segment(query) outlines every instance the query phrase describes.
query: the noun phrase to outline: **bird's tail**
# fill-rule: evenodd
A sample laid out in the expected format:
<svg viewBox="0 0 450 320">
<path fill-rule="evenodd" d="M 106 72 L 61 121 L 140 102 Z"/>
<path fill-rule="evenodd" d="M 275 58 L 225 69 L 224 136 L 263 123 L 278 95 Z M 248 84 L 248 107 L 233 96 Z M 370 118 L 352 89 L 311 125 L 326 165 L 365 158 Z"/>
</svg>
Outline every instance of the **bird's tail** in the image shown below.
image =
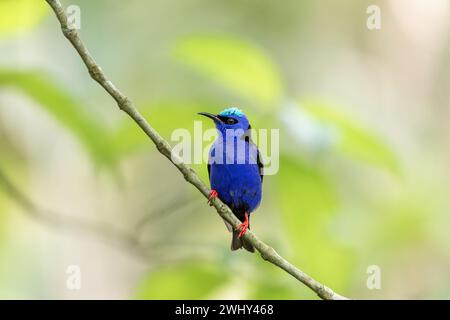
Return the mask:
<svg viewBox="0 0 450 320">
<path fill-rule="evenodd" d="M 252 244 L 241 237 L 240 239 L 239 235 L 240 231 L 238 229 L 237 231 L 233 230 L 232 235 L 231 250 L 234 251 L 243 247 L 244 248 L 248 251 L 251 252 L 255 252 L 255 250 Z"/>
<path fill-rule="evenodd" d="M 255 250 L 252 244 L 244 239 L 245 238 L 239 237 L 240 231 L 241 230 L 233 230 L 233 228 L 230 224 L 225 221 L 224 221 L 229 231 L 233 232 L 232 233 L 231 250 L 234 251 L 239 249 L 243 247 L 244 248 L 248 251 L 253 253 Z"/>
</svg>

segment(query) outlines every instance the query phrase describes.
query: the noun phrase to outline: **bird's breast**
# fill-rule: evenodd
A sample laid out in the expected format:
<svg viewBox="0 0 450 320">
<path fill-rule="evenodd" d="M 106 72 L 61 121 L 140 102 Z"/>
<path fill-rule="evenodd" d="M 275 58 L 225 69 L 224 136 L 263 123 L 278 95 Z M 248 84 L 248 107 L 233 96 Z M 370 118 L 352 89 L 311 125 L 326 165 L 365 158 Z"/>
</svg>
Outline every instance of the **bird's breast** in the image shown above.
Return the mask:
<svg viewBox="0 0 450 320">
<path fill-rule="evenodd" d="M 233 143 L 221 143 L 221 141 L 217 141 L 211 148 L 210 157 L 210 177 L 211 187 L 217 191 L 220 199 L 226 203 L 235 212 L 251 212 L 259 205 L 261 198 L 261 185 L 262 183 L 259 168 L 257 162 L 257 149 L 255 145 L 247 142 L 244 146 Z"/>
<path fill-rule="evenodd" d="M 261 199 L 261 180 L 257 165 L 245 164 L 212 164 L 210 173 L 211 187 L 217 191 L 221 200 L 231 207 L 233 211 L 253 211 L 258 206 Z"/>
</svg>

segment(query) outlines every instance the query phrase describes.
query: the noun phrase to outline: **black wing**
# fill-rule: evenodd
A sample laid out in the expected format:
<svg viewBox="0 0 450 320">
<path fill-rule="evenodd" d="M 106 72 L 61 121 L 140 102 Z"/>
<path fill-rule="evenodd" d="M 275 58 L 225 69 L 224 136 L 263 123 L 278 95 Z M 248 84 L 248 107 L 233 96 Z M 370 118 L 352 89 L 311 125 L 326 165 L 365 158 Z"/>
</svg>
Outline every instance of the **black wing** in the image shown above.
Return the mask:
<svg viewBox="0 0 450 320">
<path fill-rule="evenodd" d="M 257 151 L 257 162 L 259 169 L 259 171 L 261 179 L 261 184 L 263 181 L 263 171 L 264 165 L 261 158 L 261 155 L 258 148 Z"/>
<path fill-rule="evenodd" d="M 251 139 L 250 134 L 248 131 L 247 132 L 244 136 L 245 141 L 249 143 L 250 144 L 254 144 L 257 149 L 257 164 L 259 168 L 259 171 L 261 179 L 261 184 L 263 181 L 263 171 L 264 165 L 262 161 L 260 152 L 258 148 Z M 251 128 L 251 126 L 249 124 L 248 130 L 252 129 Z"/>
<path fill-rule="evenodd" d="M 207 165 L 208 173 L 209 181 L 210 179 L 210 174 L 211 164 L 208 163 Z"/>
</svg>

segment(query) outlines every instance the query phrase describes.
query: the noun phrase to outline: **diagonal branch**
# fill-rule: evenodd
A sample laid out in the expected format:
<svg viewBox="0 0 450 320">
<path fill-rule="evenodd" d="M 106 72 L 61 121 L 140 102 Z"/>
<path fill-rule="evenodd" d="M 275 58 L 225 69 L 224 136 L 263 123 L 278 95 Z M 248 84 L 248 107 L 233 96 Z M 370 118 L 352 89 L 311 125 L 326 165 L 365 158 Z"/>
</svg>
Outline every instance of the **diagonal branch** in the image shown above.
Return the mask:
<svg viewBox="0 0 450 320">
<path fill-rule="evenodd" d="M 162 255 L 158 251 L 166 252 L 160 248 L 164 245 L 168 245 L 167 240 L 160 243 L 154 241 L 150 242 L 143 241 L 142 237 L 143 231 L 142 229 L 148 221 L 143 219 L 140 224 L 136 224 L 135 228 L 118 228 L 113 225 L 103 222 L 90 219 L 79 219 L 73 216 L 47 209 L 41 206 L 36 202 L 7 175 L 7 174 L 0 165 L 0 191 L 4 191 L 19 207 L 23 209 L 22 213 L 42 224 L 52 227 L 72 231 L 82 232 L 83 234 L 92 235 L 108 244 L 113 245 L 131 254 L 145 262 L 151 261 L 152 267 L 169 262 L 181 261 L 187 257 L 192 258 L 192 252 L 186 254 L 187 250 L 183 250 L 182 255 L 178 254 L 176 259 L 169 258 Z M 174 208 L 175 212 L 179 207 L 169 207 L 158 210 L 158 214 Z M 186 198 L 175 204 L 180 206 L 180 203 L 186 203 Z M 147 218 L 153 216 L 151 213 Z"/>
<path fill-rule="evenodd" d="M 59 0 L 46 0 L 53 10 L 60 23 L 63 34 L 69 40 L 80 56 L 88 70 L 90 76 L 102 86 L 114 99 L 121 110 L 128 114 L 153 142 L 160 153 L 164 155 L 183 175 L 186 181 L 196 187 L 205 197 L 209 196 L 210 189 L 203 183 L 195 171 L 187 165 L 183 163 L 179 157 L 171 152 L 171 147 L 145 119 L 139 112 L 129 98 L 116 88 L 114 84 L 110 81 L 84 45 L 77 30 L 69 26 L 67 16 Z M 244 236 L 259 252 L 264 260 L 268 261 L 273 264 L 284 270 L 315 292 L 320 298 L 330 300 L 339 300 L 347 298 L 337 294 L 329 288 L 315 280 L 280 256 L 275 250 L 257 238 L 255 234 L 248 230 Z M 212 202 L 220 216 L 236 228 L 240 223 L 229 208 L 217 198 Z"/>
</svg>

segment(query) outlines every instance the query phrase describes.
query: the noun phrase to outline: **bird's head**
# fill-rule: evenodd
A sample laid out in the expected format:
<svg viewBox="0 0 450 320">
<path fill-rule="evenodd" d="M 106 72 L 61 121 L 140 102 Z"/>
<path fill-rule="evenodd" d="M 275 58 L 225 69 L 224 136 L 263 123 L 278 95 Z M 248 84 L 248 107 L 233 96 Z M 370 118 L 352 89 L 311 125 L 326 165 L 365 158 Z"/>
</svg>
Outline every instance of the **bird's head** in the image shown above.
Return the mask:
<svg viewBox="0 0 450 320">
<path fill-rule="evenodd" d="M 237 108 L 233 107 L 224 110 L 216 115 L 210 113 L 204 112 L 200 112 L 199 114 L 207 117 L 213 120 L 216 126 L 217 130 L 223 134 L 226 133 L 226 130 L 239 130 L 244 133 L 251 128 L 248 120 L 244 113 Z"/>
</svg>

